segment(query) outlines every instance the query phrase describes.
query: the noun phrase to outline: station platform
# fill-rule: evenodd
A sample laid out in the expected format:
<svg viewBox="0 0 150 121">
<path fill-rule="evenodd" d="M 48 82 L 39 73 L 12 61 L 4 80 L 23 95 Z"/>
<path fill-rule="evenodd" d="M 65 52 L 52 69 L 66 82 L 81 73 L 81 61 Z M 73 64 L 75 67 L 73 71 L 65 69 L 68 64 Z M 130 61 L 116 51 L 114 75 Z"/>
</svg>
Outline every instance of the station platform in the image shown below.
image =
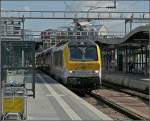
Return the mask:
<svg viewBox="0 0 150 121">
<path fill-rule="evenodd" d="M 68 89 L 62 85 L 58 83 L 53 79 L 46 75 L 42 73 L 36 73 L 35 96 L 35 98 L 29 97 L 27 103 L 27 120 L 112 120 L 111 118 L 100 111 L 76 95 Z"/>
<path fill-rule="evenodd" d="M 102 75 L 102 83 L 105 82 L 109 82 L 115 84 L 116 84 L 127 87 L 137 89 L 137 90 L 148 91 L 149 87 L 150 81 L 149 77 L 147 77 L 141 74 L 133 74 L 127 73 L 129 74 L 117 72 L 103 72 Z"/>
</svg>

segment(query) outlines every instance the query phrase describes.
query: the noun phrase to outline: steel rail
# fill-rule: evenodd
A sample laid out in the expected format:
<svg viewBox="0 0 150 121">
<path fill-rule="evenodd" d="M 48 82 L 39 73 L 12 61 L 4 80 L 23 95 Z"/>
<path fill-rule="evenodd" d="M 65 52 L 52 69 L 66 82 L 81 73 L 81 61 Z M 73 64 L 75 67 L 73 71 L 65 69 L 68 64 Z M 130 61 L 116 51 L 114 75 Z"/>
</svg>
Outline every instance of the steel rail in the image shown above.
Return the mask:
<svg viewBox="0 0 150 121">
<path fill-rule="evenodd" d="M 103 82 L 103 86 L 114 89 L 114 90 L 122 92 L 133 96 L 136 96 L 144 100 L 149 101 L 149 95 L 144 92 L 144 91 L 132 89 L 130 88 L 126 88 L 126 87 L 115 84 L 114 84 L 107 82 Z"/>
<path fill-rule="evenodd" d="M 118 104 L 113 101 L 111 101 L 104 97 L 99 95 L 97 95 L 92 92 L 90 93 L 85 93 L 88 94 L 92 97 L 96 98 L 97 100 L 101 100 L 102 101 L 113 108 L 118 110 L 124 114 L 130 117 L 135 120 L 148 120 L 144 118 L 145 117 L 140 116 L 129 110 L 124 107 L 122 107 L 122 106 Z"/>
</svg>

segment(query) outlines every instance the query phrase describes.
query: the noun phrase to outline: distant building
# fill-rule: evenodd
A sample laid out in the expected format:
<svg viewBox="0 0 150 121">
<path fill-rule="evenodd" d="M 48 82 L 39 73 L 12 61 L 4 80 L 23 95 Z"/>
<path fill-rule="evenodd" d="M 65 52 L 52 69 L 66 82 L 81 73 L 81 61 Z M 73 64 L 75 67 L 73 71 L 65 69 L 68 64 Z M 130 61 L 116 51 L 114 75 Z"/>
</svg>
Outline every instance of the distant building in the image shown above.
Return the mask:
<svg viewBox="0 0 150 121">
<path fill-rule="evenodd" d="M 87 27 L 89 31 L 93 31 L 98 33 L 96 34 L 99 36 L 104 36 L 108 35 L 108 28 L 107 30 L 106 26 L 102 25 L 92 25 Z"/>
<path fill-rule="evenodd" d="M 87 21 L 78 21 L 75 25 L 75 29 L 77 32 L 77 36 L 80 36 L 80 38 L 87 38 L 92 40 L 96 40 L 97 38 L 98 37 L 103 38 L 107 37 L 108 33 L 108 28 L 107 30 L 106 26 L 102 25 L 93 25 Z"/>
<path fill-rule="evenodd" d="M 0 31 L 2 39 L 3 40 L 7 41 L 11 41 L 16 40 L 14 41 L 18 40 L 18 41 L 22 40 L 21 31 L 21 23 L 22 23 L 21 19 L 1 19 L 0 24 Z"/>
<path fill-rule="evenodd" d="M 42 32 L 41 33 L 41 39 L 43 43 L 43 49 L 46 49 L 52 46 L 57 44 L 58 43 L 66 40 L 67 38 L 67 32 L 62 30 L 61 31 L 54 29 L 49 29 L 47 30 L 46 30 Z"/>
<path fill-rule="evenodd" d="M 107 30 L 106 26 L 102 25 L 98 27 L 95 27 L 97 32 L 98 32 L 98 36 L 107 36 L 108 34 L 108 28 Z"/>
<path fill-rule="evenodd" d="M 43 49 L 49 48 L 51 46 L 55 44 L 56 38 L 56 30 L 51 29 L 47 29 L 49 30 L 46 30 L 42 32 L 41 33 L 41 39 L 43 43 Z"/>
<path fill-rule="evenodd" d="M 69 41 L 71 39 L 90 39 L 94 41 L 98 38 L 96 37 L 107 37 L 108 33 L 108 29 L 103 25 L 92 25 L 88 22 L 80 21 L 82 22 L 76 22 L 74 26 L 69 28 L 70 27 L 65 27 L 61 29 L 48 29 L 42 32 L 41 33 L 41 39 L 43 43 L 43 49 L 46 49 L 54 45 L 55 45 L 60 42 Z"/>
</svg>

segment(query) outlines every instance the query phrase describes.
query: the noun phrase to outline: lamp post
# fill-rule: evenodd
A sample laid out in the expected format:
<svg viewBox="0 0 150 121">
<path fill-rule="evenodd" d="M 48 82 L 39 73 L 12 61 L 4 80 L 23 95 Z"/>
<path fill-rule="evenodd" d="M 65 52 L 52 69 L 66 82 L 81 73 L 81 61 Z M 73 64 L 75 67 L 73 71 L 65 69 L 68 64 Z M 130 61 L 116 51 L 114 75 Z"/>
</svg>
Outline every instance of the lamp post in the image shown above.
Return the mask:
<svg viewBox="0 0 150 121">
<path fill-rule="evenodd" d="M 22 66 L 23 68 L 25 64 L 24 59 L 25 59 L 24 56 L 24 41 L 25 37 L 24 34 L 25 36 L 24 29 L 24 20 L 25 22 L 24 17 L 23 15 L 22 21 L 23 25 L 22 34 L 22 38 L 23 42 L 22 47 Z"/>
<path fill-rule="evenodd" d="M 1 76 L 2 72 L 1 71 L 1 65 L 2 67 L 1 62 L 1 54 L 2 56 L 1 49 L 1 31 L 0 33 L 0 92 L 1 90 L 2 85 Z M 1 0 L 0 1 L 0 20 L 1 22 Z M 1 91 L 0 93 L 1 95 Z M 0 23 L 0 24 L 1 24 L 2 23 Z M 0 29 L 1 29 L 1 28 L 0 27 Z M 0 103 L 0 105 L 1 105 L 1 104 Z"/>
<path fill-rule="evenodd" d="M 148 48 L 148 52 L 150 52 L 150 0 L 149 1 L 149 26 L 148 24 L 149 28 L 149 39 Z M 149 83 L 149 101 L 150 99 L 150 81 Z M 150 73 L 150 68 L 148 70 L 149 75 L 148 73 L 149 76 Z M 150 105 L 150 100 L 149 102 L 149 107 Z M 150 67 L 150 63 L 149 66 Z M 147 59 L 147 58 L 146 57 L 146 59 Z M 149 111 L 150 111 L 150 110 L 149 109 Z"/>
<path fill-rule="evenodd" d="M 3 99 L 1 98 L 2 96 L 2 77 L 1 79 L 2 72 L 1 65 L 2 67 L 1 62 L 1 54 L 2 56 L 1 49 L 1 31 L 0 34 L 0 99 Z M 0 100 L 0 118 L 2 115 L 2 111 L 1 113 L 2 109 L 2 100 Z M 0 1 L 0 20 L 1 22 L 1 0 Z M 0 23 L 0 24 L 1 24 L 2 23 Z M 1 28 L 0 27 L 0 29 L 1 29 Z"/>
<path fill-rule="evenodd" d="M 1 16 L 1 0 L 0 1 L 0 18 Z"/>
</svg>

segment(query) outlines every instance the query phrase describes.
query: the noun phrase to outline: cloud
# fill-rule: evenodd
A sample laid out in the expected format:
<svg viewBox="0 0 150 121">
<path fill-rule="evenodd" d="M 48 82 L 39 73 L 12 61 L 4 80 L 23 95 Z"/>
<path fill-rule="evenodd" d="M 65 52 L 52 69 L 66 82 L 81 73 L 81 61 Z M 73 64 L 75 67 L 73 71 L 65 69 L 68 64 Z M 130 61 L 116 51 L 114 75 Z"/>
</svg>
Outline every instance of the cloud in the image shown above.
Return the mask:
<svg viewBox="0 0 150 121">
<path fill-rule="evenodd" d="M 30 7 L 29 6 L 25 6 L 24 9 L 26 11 L 30 11 Z"/>
<path fill-rule="evenodd" d="M 71 6 L 72 10 L 77 11 L 89 11 L 87 10 L 93 11 L 108 11 L 106 12 L 113 11 L 117 11 L 115 12 L 120 11 L 120 12 L 123 11 L 131 11 L 129 12 L 138 11 L 146 11 L 144 10 L 149 8 L 148 7 L 146 3 L 147 2 L 140 1 L 136 2 L 138 1 L 117 1 L 116 5 L 117 7 L 116 9 L 112 9 L 100 8 L 97 7 L 103 7 L 114 6 L 114 2 L 112 1 L 82 1 L 78 2 L 74 2 Z M 124 31 L 124 21 L 110 21 L 112 20 L 108 21 L 98 20 L 95 22 L 93 23 L 103 24 L 107 26 L 110 30 L 110 31 L 115 30 L 120 31 Z M 122 14 L 122 15 L 127 17 L 131 17 L 132 13 L 128 14 Z M 90 13 L 89 16 L 92 17 L 96 16 L 96 14 L 94 14 Z M 122 16 L 118 14 L 113 14 L 113 17 L 117 16 L 115 17 Z M 107 14 L 103 14 L 105 17 L 109 15 Z M 133 15 L 136 16 L 143 16 L 138 14 L 139 15 Z M 84 14 L 84 16 L 87 16 L 87 14 Z M 148 15 L 145 15 L 145 17 L 148 17 Z M 93 7 L 93 10 L 92 9 Z M 94 9 L 95 8 L 97 9 Z"/>
<path fill-rule="evenodd" d="M 81 1 L 83 2 L 79 2 L 81 3 L 79 7 L 81 10 L 85 9 L 83 10 L 88 10 L 93 8 L 93 11 L 95 7 L 95 10 L 99 10 L 96 8 L 101 7 L 103 7 L 99 9 L 103 10 L 101 9 L 103 8 L 104 10 L 104 7 L 113 6 L 114 5 L 113 1 L 105 1 L 107 2 L 101 1 L 92 1 L 94 2 L 89 1 L 85 2 L 86 1 Z"/>
<path fill-rule="evenodd" d="M 66 7 L 66 11 L 106 11 L 106 10 L 105 6 L 106 7 L 114 6 L 114 1 L 79 1 L 81 2 L 77 1 L 73 1 L 75 2 L 65 2 Z M 94 17 L 98 15 L 96 14 L 89 13 L 75 14 L 70 13 L 66 15 L 69 17 L 73 16 L 75 17 L 77 16 L 83 18 L 81 17 L 85 17 L 89 15 L 90 17 Z M 108 15 L 104 15 L 102 16 L 106 16 Z"/>
<path fill-rule="evenodd" d="M 103 7 L 103 8 L 106 7 L 110 6 L 114 6 L 114 2 L 112 1 L 104 1 L 106 2 L 102 1 L 82 1 L 78 2 L 80 1 L 74 1 L 76 2 L 71 2 L 70 4 L 67 2 L 65 2 L 67 10 L 66 8 L 66 10 L 70 11 L 68 10 L 76 11 L 86 11 L 92 8 Z M 94 9 L 97 10 L 99 9 Z"/>
</svg>

